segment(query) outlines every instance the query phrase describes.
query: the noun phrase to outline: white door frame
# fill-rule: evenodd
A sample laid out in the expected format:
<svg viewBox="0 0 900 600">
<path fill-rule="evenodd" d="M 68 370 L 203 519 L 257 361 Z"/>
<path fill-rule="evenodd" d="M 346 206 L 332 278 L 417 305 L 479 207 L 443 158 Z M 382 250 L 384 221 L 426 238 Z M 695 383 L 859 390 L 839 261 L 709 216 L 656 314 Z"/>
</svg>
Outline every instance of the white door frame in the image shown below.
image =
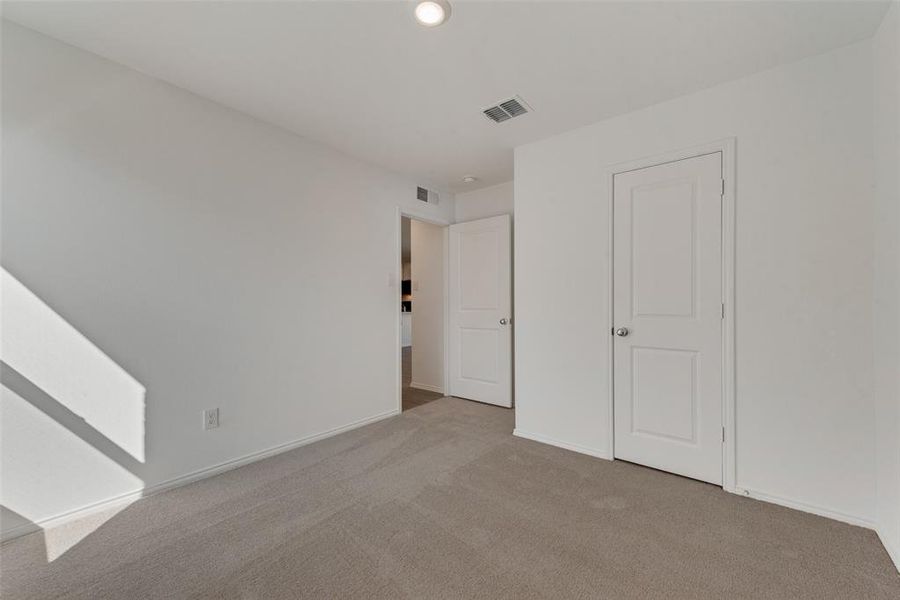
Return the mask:
<svg viewBox="0 0 900 600">
<path fill-rule="evenodd" d="M 614 414 L 614 355 L 612 330 L 615 325 L 613 312 L 614 276 L 613 254 L 614 234 L 613 209 L 614 175 L 718 152 L 722 152 L 722 174 L 725 184 L 722 212 L 722 297 L 725 313 L 723 325 L 723 384 L 722 397 L 723 407 L 722 486 L 725 491 L 739 493 L 736 484 L 735 376 L 735 204 L 736 188 L 735 165 L 736 138 L 731 137 L 712 142 L 662 154 L 614 164 L 607 167 L 605 179 L 607 183 L 606 197 L 609 211 L 608 283 L 609 297 L 608 327 L 609 379 L 608 449 L 609 459 L 614 460 L 615 425 Z"/>
<path fill-rule="evenodd" d="M 401 219 L 405 217 L 438 226 L 443 227 L 443 251 L 444 277 L 443 302 L 444 354 L 443 358 L 444 366 L 443 388 L 445 396 L 449 389 L 449 371 L 448 364 L 449 352 L 448 343 L 449 321 L 449 272 L 449 245 L 448 226 L 452 224 L 450 220 L 419 212 L 408 206 L 398 204 L 395 211 L 395 250 L 396 262 L 393 280 L 395 284 L 393 288 L 398 291 L 397 298 L 399 302 L 399 294 L 402 278 L 402 242 Z M 402 410 L 402 366 L 401 317 L 399 307 L 394 307 L 396 363 L 396 398 L 398 415 Z"/>
</svg>

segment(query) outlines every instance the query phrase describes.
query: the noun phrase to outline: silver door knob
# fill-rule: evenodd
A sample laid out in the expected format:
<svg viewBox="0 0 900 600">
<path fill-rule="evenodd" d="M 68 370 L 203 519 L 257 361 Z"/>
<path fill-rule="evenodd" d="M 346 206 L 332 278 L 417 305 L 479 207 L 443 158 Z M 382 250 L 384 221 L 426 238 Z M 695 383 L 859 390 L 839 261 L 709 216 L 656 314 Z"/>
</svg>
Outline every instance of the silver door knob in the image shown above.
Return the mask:
<svg viewBox="0 0 900 600">
<path fill-rule="evenodd" d="M 507 325 L 509 321 L 508 320 L 507 318 L 502 318 L 499 320 L 499 324 L 502 325 Z"/>
<path fill-rule="evenodd" d="M 625 327 L 621 327 L 615 330 L 615 334 L 620 337 L 624 337 L 628 335 L 629 334 L 629 330 Z"/>
</svg>

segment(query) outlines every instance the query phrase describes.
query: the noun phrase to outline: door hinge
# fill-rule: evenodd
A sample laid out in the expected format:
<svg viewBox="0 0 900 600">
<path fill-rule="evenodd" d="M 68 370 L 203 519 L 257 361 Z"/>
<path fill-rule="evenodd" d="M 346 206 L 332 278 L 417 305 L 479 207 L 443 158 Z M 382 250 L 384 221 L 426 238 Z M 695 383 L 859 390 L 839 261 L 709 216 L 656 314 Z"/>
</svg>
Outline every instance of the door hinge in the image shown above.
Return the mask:
<svg viewBox="0 0 900 600">
<path fill-rule="evenodd" d="M 723 303 L 721 303 L 721 319 L 724 319 L 725 317 L 725 304 Z"/>
<path fill-rule="evenodd" d="M 725 192 L 725 180 L 723 179 L 720 180 L 721 185 L 720 188 L 720 195 L 723 196 L 724 196 Z"/>
<path fill-rule="evenodd" d="M 725 428 L 723 425 L 722 430 L 722 442 L 724 445 L 725 441 Z"/>
</svg>

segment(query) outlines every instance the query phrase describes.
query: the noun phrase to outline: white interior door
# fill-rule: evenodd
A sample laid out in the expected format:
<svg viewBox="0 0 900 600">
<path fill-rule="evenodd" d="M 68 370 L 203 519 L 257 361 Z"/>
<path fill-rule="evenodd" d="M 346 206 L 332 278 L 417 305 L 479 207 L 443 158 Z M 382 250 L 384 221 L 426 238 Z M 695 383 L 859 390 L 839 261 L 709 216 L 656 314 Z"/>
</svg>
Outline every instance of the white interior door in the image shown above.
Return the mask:
<svg viewBox="0 0 900 600">
<path fill-rule="evenodd" d="M 716 484 L 722 484 L 722 364 L 723 360 L 722 209 L 722 155 L 718 152 L 614 175 L 614 273 L 613 280 L 615 457 Z"/>
<path fill-rule="evenodd" d="M 449 395 L 508 407 L 512 406 L 512 371 L 511 354 L 512 332 L 511 297 L 511 243 L 509 214 L 496 217 L 451 225 L 449 229 Z"/>
</svg>

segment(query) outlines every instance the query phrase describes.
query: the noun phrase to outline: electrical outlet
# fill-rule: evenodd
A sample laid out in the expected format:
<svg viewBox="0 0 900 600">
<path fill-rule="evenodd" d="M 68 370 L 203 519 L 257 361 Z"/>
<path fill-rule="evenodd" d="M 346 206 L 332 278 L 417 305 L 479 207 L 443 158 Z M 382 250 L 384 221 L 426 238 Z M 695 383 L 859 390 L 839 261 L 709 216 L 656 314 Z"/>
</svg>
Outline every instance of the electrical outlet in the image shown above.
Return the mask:
<svg viewBox="0 0 900 600">
<path fill-rule="evenodd" d="M 219 427 L 219 408 L 214 408 L 203 411 L 203 421 L 204 429 L 207 430 Z"/>
</svg>

